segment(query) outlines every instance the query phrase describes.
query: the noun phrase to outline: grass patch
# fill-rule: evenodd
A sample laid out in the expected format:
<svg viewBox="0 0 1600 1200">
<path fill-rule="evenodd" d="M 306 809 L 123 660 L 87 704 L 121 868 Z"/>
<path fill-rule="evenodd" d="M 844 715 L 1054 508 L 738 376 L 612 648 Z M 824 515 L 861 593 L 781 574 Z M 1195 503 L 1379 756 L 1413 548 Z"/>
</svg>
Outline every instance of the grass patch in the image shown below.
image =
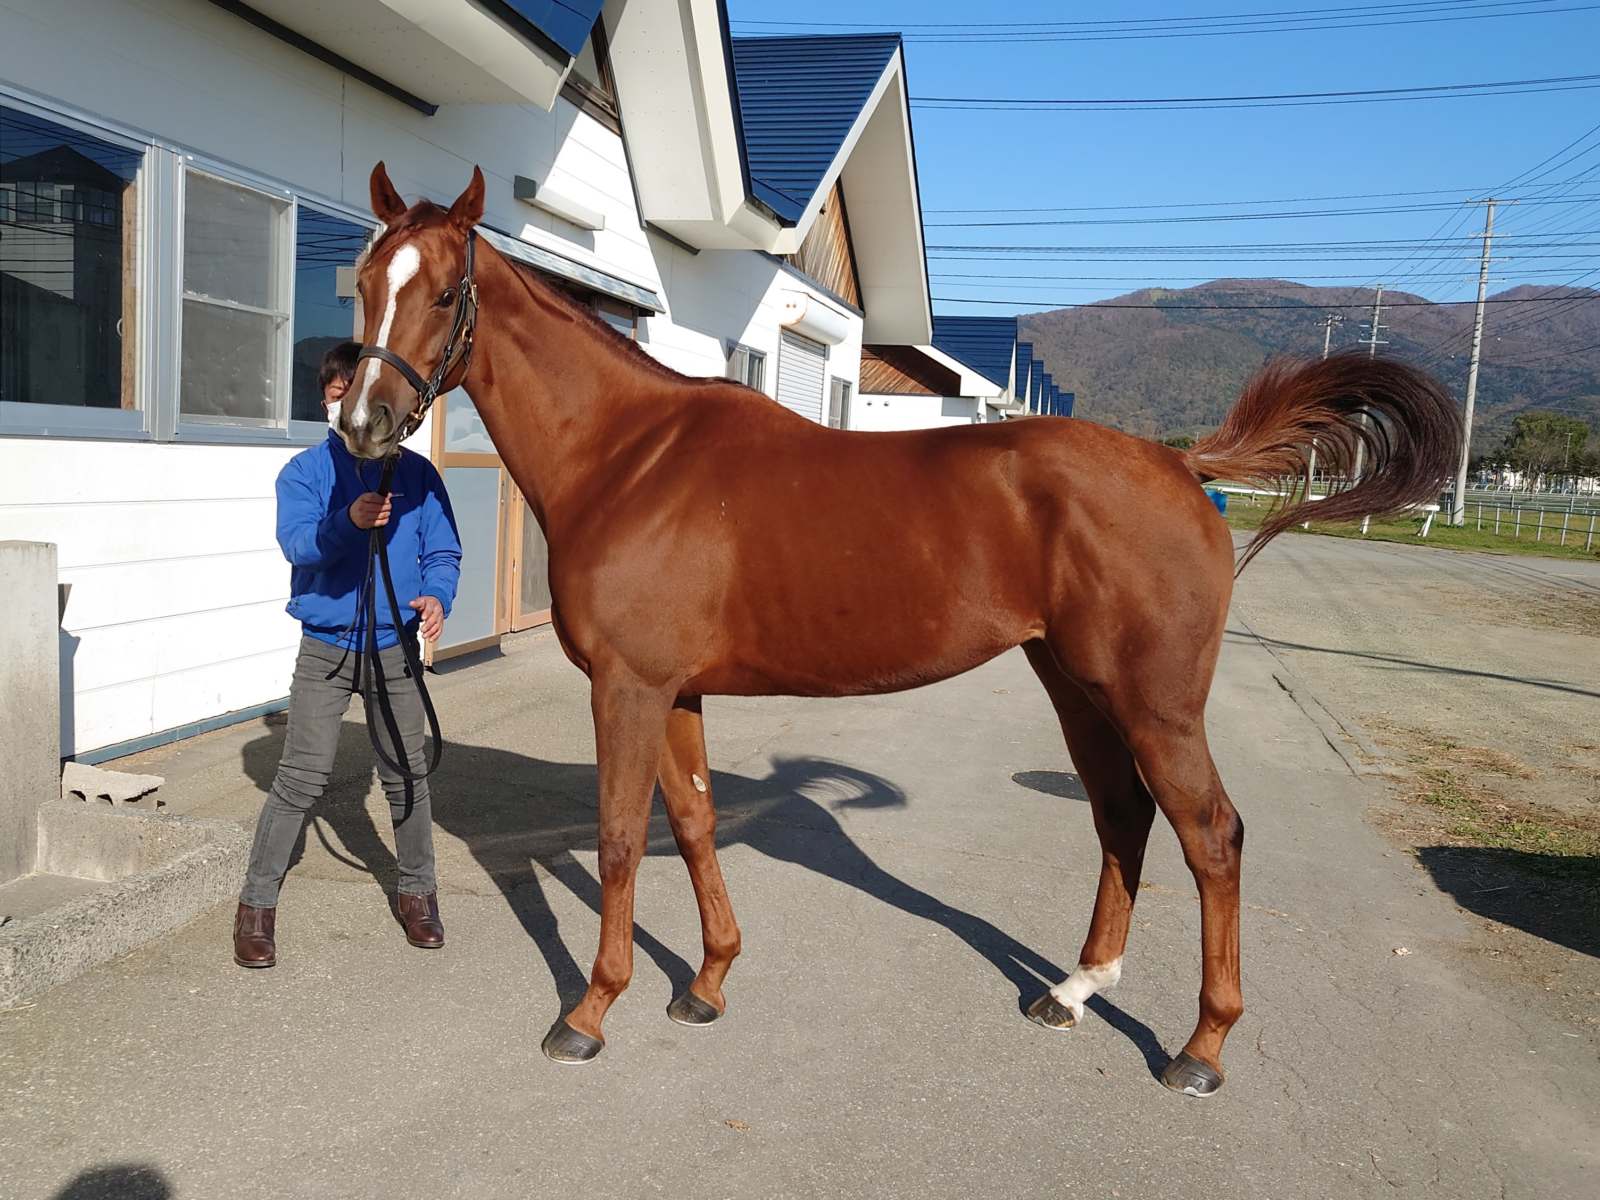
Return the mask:
<svg viewBox="0 0 1600 1200">
<path fill-rule="evenodd" d="M 1511 802 L 1495 797 L 1449 767 L 1425 766 L 1418 770 L 1411 799 L 1439 813 L 1443 821 L 1442 831 L 1457 843 L 1573 861 L 1560 872 L 1574 879 L 1585 877 L 1600 887 L 1600 830 L 1588 823 L 1542 807 Z"/>
<path fill-rule="evenodd" d="M 1584 550 L 1588 518 L 1568 530 L 1565 547 L 1557 543 L 1561 532 L 1546 527 L 1542 541 L 1534 541 L 1534 531 L 1525 522 L 1520 539 L 1513 537 L 1509 522 L 1502 519 L 1502 532 L 1497 535 L 1490 527 L 1478 531 L 1474 514 L 1469 510 L 1467 524 L 1459 528 L 1448 525 L 1437 515 L 1426 540 L 1417 536 L 1425 519 L 1421 516 L 1373 520 L 1364 536 L 1358 523 L 1311 523 L 1309 531 L 1296 524 L 1289 532 L 1423 545 L 1445 549 L 1595 561 L 1600 558 L 1600 531 L 1591 550 Z M 1229 495 L 1227 519 L 1232 528 L 1245 532 L 1257 530 L 1273 510 L 1269 498 L 1258 497 L 1254 506 L 1244 497 Z"/>
</svg>

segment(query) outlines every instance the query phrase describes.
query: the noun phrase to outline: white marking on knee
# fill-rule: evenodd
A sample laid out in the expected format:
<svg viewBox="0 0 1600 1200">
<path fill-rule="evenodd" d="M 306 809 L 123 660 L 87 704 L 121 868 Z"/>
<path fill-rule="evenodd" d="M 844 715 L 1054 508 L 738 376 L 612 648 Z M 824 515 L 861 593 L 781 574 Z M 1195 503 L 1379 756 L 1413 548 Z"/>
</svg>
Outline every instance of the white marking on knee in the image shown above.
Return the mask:
<svg viewBox="0 0 1600 1200">
<path fill-rule="evenodd" d="M 705 793 L 709 790 L 706 782 L 697 772 L 692 775 L 692 781 L 695 788 L 698 792 Z"/>
<path fill-rule="evenodd" d="M 1092 996 L 1117 984 L 1121 975 L 1121 957 L 1099 966 L 1080 963 L 1064 982 L 1051 989 L 1051 995 L 1060 1003 L 1070 1009 L 1077 1020 L 1082 1020 L 1085 1001 Z"/>
<path fill-rule="evenodd" d="M 388 290 L 385 311 L 374 345 L 381 348 L 387 348 L 387 342 L 396 313 L 399 293 L 420 270 L 420 254 L 415 245 L 407 244 L 396 250 L 389 263 L 386 275 Z M 364 427 L 368 418 L 367 396 L 382 367 L 379 359 L 371 358 L 368 362 L 350 419 L 351 428 L 359 430 Z"/>
</svg>

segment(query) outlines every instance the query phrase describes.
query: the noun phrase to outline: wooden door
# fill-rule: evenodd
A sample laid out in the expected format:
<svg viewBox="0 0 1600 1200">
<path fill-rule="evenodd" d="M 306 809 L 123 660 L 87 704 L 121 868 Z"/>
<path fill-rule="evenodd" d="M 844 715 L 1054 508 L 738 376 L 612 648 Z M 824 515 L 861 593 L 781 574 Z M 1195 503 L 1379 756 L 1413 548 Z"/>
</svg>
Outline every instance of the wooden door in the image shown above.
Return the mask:
<svg viewBox="0 0 1600 1200">
<path fill-rule="evenodd" d="M 551 604 L 548 579 L 548 546 L 535 517 L 522 494 L 507 473 L 505 480 L 509 492 L 508 553 L 509 569 L 506 574 L 505 610 L 509 615 L 509 630 L 518 631 L 550 622 Z"/>
</svg>

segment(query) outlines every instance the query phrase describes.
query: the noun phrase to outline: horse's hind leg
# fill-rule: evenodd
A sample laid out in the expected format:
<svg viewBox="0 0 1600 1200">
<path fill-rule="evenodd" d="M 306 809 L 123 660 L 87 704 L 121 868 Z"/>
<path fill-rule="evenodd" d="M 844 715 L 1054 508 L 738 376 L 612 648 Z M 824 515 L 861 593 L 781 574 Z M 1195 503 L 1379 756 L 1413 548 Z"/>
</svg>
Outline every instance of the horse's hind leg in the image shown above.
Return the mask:
<svg viewBox="0 0 1600 1200">
<path fill-rule="evenodd" d="M 693 884 L 702 924 L 704 956 L 700 971 L 687 990 L 673 1000 L 667 1011 L 672 1020 L 689 1025 L 710 1024 L 726 1009 L 721 986 L 732 962 L 740 950 L 741 941 L 715 851 L 716 819 L 704 738 L 701 700 L 697 698 L 680 698 L 670 714 L 658 775 L 670 823 Z"/>
<path fill-rule="evenodd" d="M 1035 640 L 1024 647 L 1055 708 L 1072 760 L 1088 794 L 1102 850 L 1102 867 L 1091 923 L 1076 967 L 1067 979 L 1039 997 L 1028 1009 L 1029 1018 L 1051 1029 L 1070 1029 L 1081 1019 L 1085 1000 L 1118 982 L 1146 845 L 1156 806 L 1135 769 L 1133 756 L 1114 727 L 1058 665 L 1045 643 Z"/>
<path fill-rule="evenodd" d="M 1201 905 L 1203 963 L 1198 1025 L 1182 1051 L 1167 1067 L 1161 1079 L 1171 1089 L 1194 1095 L 1210 1095 L 1224 1082 L 1220 1056 L 1227 1034 L 1243 1012 L 1240 972 L 1239 914 L 1243 824 L 1221 784 L 1205 736 L 1201 706 L 1187 720 L 1143 718 L 1125 724 L 1141 772 L 1156 801 L 1176 830 L 1186 862 L 1197 884 Z"/>
</svg>

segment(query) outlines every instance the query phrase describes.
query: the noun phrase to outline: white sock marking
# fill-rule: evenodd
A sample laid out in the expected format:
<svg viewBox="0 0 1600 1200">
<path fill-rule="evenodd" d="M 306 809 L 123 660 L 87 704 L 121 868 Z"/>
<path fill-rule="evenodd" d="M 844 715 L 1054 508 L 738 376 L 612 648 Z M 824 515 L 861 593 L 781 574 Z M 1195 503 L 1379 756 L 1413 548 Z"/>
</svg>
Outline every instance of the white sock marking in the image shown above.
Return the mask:
<svg viewBox="0 0 1600 1200">
<path fill-rule="evenodd" d="M 395 315 L 400 291 L 417 273 L 420 267 L 420 253 L 414 245 L 407 244 L 396 250 L 388 266 L 386 275 L 388 291 L 384 315 L 374 345 L 385 349 Z M 368 418 L 367 395 L 381 368 L 380 360 L 369 358 L 350 421 L 351 427 L 358 430 L 364 427 Z"/>
<path fill-rule="evenodd" d="M 1070 1009 L 1077 1020 L 1082 1020 L 1085 1000 L 1100 992 L 1114 986 L 1121 978 L 1121 957 L 1107 964 L 1095 966 L 1079 964 L 1064 982 L 1051 989 L 1051 995 L 1060 1003 Z"/>
</svg>

